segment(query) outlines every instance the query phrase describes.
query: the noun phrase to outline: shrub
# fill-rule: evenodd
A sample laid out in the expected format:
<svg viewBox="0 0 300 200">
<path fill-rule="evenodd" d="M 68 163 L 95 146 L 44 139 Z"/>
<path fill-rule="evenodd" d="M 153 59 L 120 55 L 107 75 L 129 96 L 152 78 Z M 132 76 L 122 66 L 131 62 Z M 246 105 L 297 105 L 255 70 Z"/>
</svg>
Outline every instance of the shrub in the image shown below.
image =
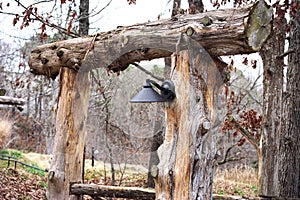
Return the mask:
<svg viewBox="0 0 300 200">
<path fill-rule="evenodd" d="M 5 146 L 10 136 L 12 126 L 11 122 L 7 121 L 9 120 L 4 119 L 0 119 L 0 149 L 3 149 Z"/>
</svg>

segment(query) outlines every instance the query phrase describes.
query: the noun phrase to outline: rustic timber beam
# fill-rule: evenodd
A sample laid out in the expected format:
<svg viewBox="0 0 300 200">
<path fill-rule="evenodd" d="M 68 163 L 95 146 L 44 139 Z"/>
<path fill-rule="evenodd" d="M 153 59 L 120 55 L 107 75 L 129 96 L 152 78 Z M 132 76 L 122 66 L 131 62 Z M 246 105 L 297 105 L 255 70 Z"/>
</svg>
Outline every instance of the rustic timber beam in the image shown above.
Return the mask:
<svg viewBox="0 0 300 200">
<path fill-rule="evenodd" d="M 56 77 L 61 67 L 65 67 L 87 71 L 94 68 L 105 67 L 109 70 L 116 72 L 126 69 L 129 64 L 135 62 L 170 56 L 172 53 L 187 49 L 191 39 L 198 42 L 212 55 L 217 56 L 252 53 L 259 50 L 268 37 L 272 29 L 272 9 L 263 1 L 258 1 L 256 4 L 238 8 L 218 10 L 192 15 L 178 15 L 170 19 L 144 23 L 124 27 L 120 27 L 114 30 L 84 37 L 56 42 L 36 47 L 31 53 L 29 61 L 30 70 L 33 74 L 40 75 L 45 75 L 52 78 Z"/>
<path fill-rule="evenodd" d="M 155 190 L 153 189 L 147 189 L 135 187 L 124 187 L 108 186 L 92 184 L 85 184 L 73 183 L 75 184 L 70 184 L 70 194 L 77 195 L 88 195 L 95 198 L 96 197 L 104 197 L 125 198 L 136 199 L 147 200 L 151 200 L 155 199 Z"/>
<path fill-rule="evenodd" d="M 11 97 L 5 96 L 0 96 L 0 104 L 7 105 L 20 105 L 20 106 L 24 105 L 26 101 L 23 99 Z"/>
</svg>

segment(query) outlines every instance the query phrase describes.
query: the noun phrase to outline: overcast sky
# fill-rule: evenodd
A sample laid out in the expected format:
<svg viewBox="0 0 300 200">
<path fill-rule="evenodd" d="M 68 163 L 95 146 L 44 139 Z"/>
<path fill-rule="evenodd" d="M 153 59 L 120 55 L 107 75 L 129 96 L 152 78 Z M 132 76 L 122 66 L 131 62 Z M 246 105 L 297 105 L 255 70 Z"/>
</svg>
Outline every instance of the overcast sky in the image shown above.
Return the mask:
<svg viewBox="0 0 300 200">
<path fill-rule="evenodd" d="M 163 17 L 167 17 L 170 16 L 170 9 L 172 5 L 172 1 L 168 0 L 137 0 L 136 5 L 128 5 L 127 0 L 112 0 L 109 6 L 99 14 L 91 18 L 90 21 L 91 33 L 96 32 L 109 30 L 114 29 L 118 26 L 129 25 L 137 23 L 145 22 L 149 20 L 153 21 L 156 20 L 158 15 L 163 14 Z M 21 24 L 20 22 L 15 26 L 12 25 L 14 16 L 9 15 L 5 15 L 0 13 L 0 39 L 3 40 L 13 42 L 17 38 L 23 39 L 24 38 L 28 38 L 33 35 L 39 32 L 38 28 L 41 24 L 37 23 L 33 26 L 26 28 L 24 28 L 21 32 L 19 28 Z M 24 10 L 21 6 L 17 6 L 17 2 L 10 0 L 1 0 L 2 4 L 3 12 L 12 13 L 17 13 L 21 14 Z M 110 0 L 103 0 L 99 1 L 90 1 L 90 11 L 93 15 L 107 5 Z M 49 3 L 42 3 L 37 9 L 45 14 L 50 12 L 53 7 L 53 2 Z M 21 0 L 25 6 L 28 6 L 35 1 L 32 0 Z M 64 4 L 61 9 L 66 10 L 69 8 Z M 46 33 L 51 34 L 50 28 Z M 56 7 L 58 8 L 57 15 L 59 12 L 60 7 Z"/>
<path fill-rule="evenodd" d="M 135 5 L 128 5 L 127 0 L 90 0 L 90 13 L 93 15 L 106 6 L 111 1 L 110 5 L 99 14 L 90 18 L 90 25 L 91 29 L 90 33 L 114 29 L 118 26 L 130 25 L 144 22 L 157 20 L 158 15 L 161 15 L 161 18 L 168 18 L 171 16 L 171 12 L 173 1 L 171 0 L 137 0 Z M 0 39 L 2 40 L 11 41 L 16 38 L 26 38 L 39 32 L 37 28 L 41 25 L 39 23 L 24 29 L 20 32 L 20 22 L 14 27 L 12 24 L 14 16 L 5 15 L 0 13 Z M 21 14 L 24 10 L 21 6 L 17 6 L 17 3 L 13 0 L 0 0 L 3 9 L 1 11 L 9 13 L 17 13 Z M 49 13 L 53 9 L 54 1 L 49 2 L 51 3 L 44 3 L 38 4 L 38 9 L 39 13 Z M 37 0 L 20 0 L 20 2 L 24 4 L 24 6 L 28 6 Z M 185 9 L 188 7 L 187 0 L 183 0 L 181 7 Z M 211 4 L 205 1 L 205 6 L 208 10 L 212 9 Z M 65 4 L 60 8 L 66 11 L 69 7 Z M 59 14 L 60 10 L 59 6 L 56 6 L 58 12 L 53 12 L 55 17 L 55 13 Z M 55 0 L 59 2 L 61 0 Z"/>
</svg>

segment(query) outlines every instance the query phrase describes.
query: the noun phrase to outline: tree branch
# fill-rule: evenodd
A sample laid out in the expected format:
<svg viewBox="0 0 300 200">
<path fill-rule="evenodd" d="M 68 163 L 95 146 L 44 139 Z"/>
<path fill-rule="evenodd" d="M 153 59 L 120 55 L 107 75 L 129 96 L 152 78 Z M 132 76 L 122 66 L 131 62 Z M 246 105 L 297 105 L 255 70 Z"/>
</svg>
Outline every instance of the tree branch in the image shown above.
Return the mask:
<svg viewBox="0 0 300 200">
<path fill-rule="evenodd" d="M 259 80 L 262 75 L 261 73 L 255 80 L 253 83 L 254 84 L 250 87 L 250 91 L 254 89 L 257 85 L 258 80 Z"/>
<path fill-rule="evenodd" d="M 132 65 L 133 65 L 142 71 L 149 75 L 155 79 L 156 79 L 163 82 L 164 80 L 164 78 L 157 76 L 144 68 L 138 64 L 136 63 L 132 63 Z"/>
<path fill-rule="evenodd" d="M 70 31 L 69 35 L 67 29 L 65 29 L 59 26 L 49 22 L 47 22 L 43 19 L 37 16 L 36 15 L 34 12 L 30 11 L 31 15 L 33 15 L 35 18 L 37 20 L 49 27 L 55 28 L 56 29 L 72 37 L 77 38 L 75 37 L 80 37 L 81 35 Z M 15 0 L 15 2 L 16 2 L 22 7 L 26 10 L 28 10 L 28 7 L 24 6 L 19 0 Z"/>
<path fill-rule="evenodd" d="M 238 144 L 234 144 L 228 148 L 225 153 L 223 160 L 219 161 L 217 161 L 217 165 L 221 165 L 226 163 L 228 162 L 237 161 L 245 158 L 243 157 L 232 157 L 234 156 L 228 157 L 229 156 L 229 152 L 233 149 L 232 148 L 236 146 Z"/>
<path fill-rule="evenodd" d="M 7 12 L 1 11 L 0 10 L 0 14 L 11 15 L 15 16 L 17 14 L 15 13 Z M 21 16 L 20 14 L 20 17 L 25 17 L 23 15 Z"/>
<path fill-rule="evenodd" d="M 90 13 L 90 16 L 85 16 L 88 17 L 93 17 L 99 14 L 111 4 L 112 0 L 110 0 L 104 7 L 97 12 L 92 15 Z"/>
<path fill-rule="evenodd" d="M 231 115 L 228 120 L 230 124 L 246 138 L 253 146 L 257 151 L 258 153 L 259 149 L 259 144 L 257 140 L 252 136 L 250 132 L 249 132 L 245 129 L 237 122 L 236 121 Z"/>
<path fill-rule="evenodd" d="M 280 59 L 292 53 L 295 53 L 295 50 L 293 49 L 291 49 L 287 51 L 280 55 L 278 55 L 277 54 L 276 59 Z"/>
<path fill-rule="evenodd" d="M 231 146 L 226 150 L 223 160 L 222 160 L 216 163 L 219 165 L 225 164 L 227 162 L 227 158 L 231 149 L 237 145 L 235 144 Z"/>
<path fill-rule="evenodd" d="M 36 2 L 32 4 L 31 5 L 31 6 L 43 3 L 48 3 L 53 1 L 55 0 L 44 0 L 42 1 Z"/>
</svg>

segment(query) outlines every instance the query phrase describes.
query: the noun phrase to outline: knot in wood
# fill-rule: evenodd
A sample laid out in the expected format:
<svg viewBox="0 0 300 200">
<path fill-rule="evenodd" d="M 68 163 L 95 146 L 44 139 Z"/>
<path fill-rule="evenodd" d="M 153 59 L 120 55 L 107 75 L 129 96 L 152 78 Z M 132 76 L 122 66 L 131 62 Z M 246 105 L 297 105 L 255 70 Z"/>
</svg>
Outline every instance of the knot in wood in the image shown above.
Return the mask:
<svg viewBox="0 0 300 200">
<path fill-rule="evenodd" d="M 159 169 L 158 169 L 157 165 L 152 165 L 151 168 L 150 172 L 152 177 L 155 178 L 158 176 Z"/>
<path fill-rule="evenodd" d="M 77 72 L 79 69 L 79 64 L 77 63 L 75 65 L 74 63 L 74 68 Z"/>
<path fill-rule="evenodd" d="M 44 65 L 48 63 L 50 61 L 46 58 L 44 56 L 41 60 L 41 63 Z"/>
<path fill-rule="evenodd" d="M 144 55 L 149 51 L 149 48 L 141 48 L 141 52 L 143 56 Z"/>
<path fill-rule="evenodd" d="M 205 119 L 203 119 L 202 121 L 201 119 L 202 129 L 201 134 L 204 135 L 210 130 L 211 126 L 211 124 L 209 120 Z"/>
<path fill-rule="evenodd" d="M 192 36 L 193 35 L 195 31 L 192 27 L 188 27 L 186 31 L 187 36 Z"/>
<path fill-rule="evenodd" d="M 56 55 L 60 58 L 63 56 L 64 52 L 63 50 L 58 50 L 60 51 L 57 51 Z"/>
<path fill-rule="evenodd" d="M 202 19 L 202 24 L 206 27 L 211 25 L 213 22 L 213 21 L 210 17 L 206 16 Z"/>
<path fill-rule="evenodd" d="M 2 88 L 0 90 L 0 96 L 4 96 L 6 94 L 6 90 Z"/>
<path fill-rule="evenodd" d="M 48 175 L 48 180 L 51 181 L 53 180 L 55 173 L 54 171 L 50 171 Z"/>
<path fill-rule="evenodd" d="M 75 66 L 76 64 L 77 66 L 81 63 L 80 62 L 77 58 L 72 58 L 71 60 L 70 58 L 70 63 Z"/>
<path fill-rule="evenodd" d="M 174 16 L 174 17 L 171 18 L 172 21 L 178 21 L 178 18 Z"/>
<path fill-rule="evenodd" d="M 207 120 L 206 120 L 202 123 L 202 127 L 206 130 L 209 130 L 211 127 L 211 123 Z"/>
</svg>

